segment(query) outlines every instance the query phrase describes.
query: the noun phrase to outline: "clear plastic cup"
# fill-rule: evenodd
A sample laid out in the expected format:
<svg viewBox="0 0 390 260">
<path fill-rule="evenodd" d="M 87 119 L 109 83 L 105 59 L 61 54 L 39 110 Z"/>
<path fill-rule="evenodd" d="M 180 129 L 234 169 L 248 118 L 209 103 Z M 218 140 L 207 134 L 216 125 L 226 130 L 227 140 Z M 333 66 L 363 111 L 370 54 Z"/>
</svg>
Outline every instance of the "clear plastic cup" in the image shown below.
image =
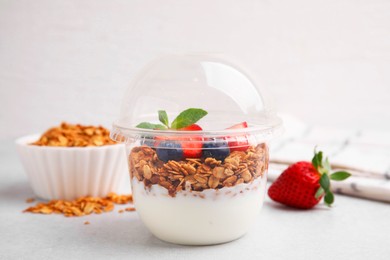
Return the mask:
<svg viewBox="0 0 390 260">
<path fill-rule="evenodd" d="M 179 244 L 196 245 L 205 245 L 222 243 L 234 240 L 244 235 L 249 230 L 262 206 L 266 189 L 268 162 L 268 141 L 281 133 L 281 121 L 277 116 L 265 97 L 249 76 L 236 66 L 220 58 L 204 55 L 175 55 L 164 57 L 153 62 L 142 71 L 133 81 L 123 100 L 120 117 L 114 124 L 111 133 L 112 139 L 126 144 L 132 188 L 136 210 L 144 223 L 155 236 L 165 241 Z M 160 124 L 157 111 L 164 110 L 170 120 L 188 108 L 201 108 L 208 113 L 195 124 L 201 126 L 202 130 L 176 129 L 143 129 L 136 126 L 142 122 Z"/>
</svg>

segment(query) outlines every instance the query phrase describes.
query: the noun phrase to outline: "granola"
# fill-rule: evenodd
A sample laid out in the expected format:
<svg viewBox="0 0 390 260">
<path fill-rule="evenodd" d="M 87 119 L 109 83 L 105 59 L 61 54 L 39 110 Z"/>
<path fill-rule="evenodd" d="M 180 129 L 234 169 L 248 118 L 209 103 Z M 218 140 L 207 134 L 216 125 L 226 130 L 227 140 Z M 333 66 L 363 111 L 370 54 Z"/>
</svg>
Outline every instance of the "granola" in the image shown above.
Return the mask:
<svg viewBox="0 0 390 260">
<path fill-rule="evenodd" d="M 119 195 L 115 193 L 110 193 L 106 197 L 102 198 L 98 197 L 82 197 L 77 199 L 73 201 L 57 200 L 52 200 L 46 203 L 39 203 L 32 207 L 27 208 L 24 212 L 36 213 L 45 214 L 62 214 L 67 217 L 79 216 L 83 216 L 88 215 L 93 213 L 98 214 L 105 212 L 111 212 L 114 208 L 114 204 L 125 204 L 132 203 L 133 201 L 132 195 Z M 131 207 L 132 210 L 124 209 L 127 211 L 134 211 L 135 209 Z"/>
<path fill-rule="evenodd" d="M 111 145 L 116 143 L 110 139 L 108 130 L 101 126 L 96 127 L 94 126 L 85 126 L 78 124 L 74 125 L 63 122 L 59 127 L 55 127 L 51 128 L 44 133 L 36 142 L 32 143 L 32 145 L 43 146 L 51 146 L 74 147 L 96 146 Z"/>
<path fill-rule="evenodd" d="M 206 189 L 220 189 L 224 187 L 230 187 L 244 183 L 250 183 L 255 179 L 262 176 L 267 169 L 268 161 L 268 147 L 264 144 L 260 144 L 256 146 L 251 146 L 245 151 L 234 151 L 222 161 L 210 157 L 202 159 L 189 158 L 178 161 L 171 160 L 165 163 L 159 159 L 155 151 L 151 148 L 147 146 L 140 146 L 134 147 L 130 153 L 129 158 L 130 173 L 131 177 L 143 182 L 145 186 L 150 188 L 153 185 L 159 185 L 167 189 L 169 194 L 174 197 L 176 193 L 182 190 L 197 191 L 202 191 Z"/>
</svg>

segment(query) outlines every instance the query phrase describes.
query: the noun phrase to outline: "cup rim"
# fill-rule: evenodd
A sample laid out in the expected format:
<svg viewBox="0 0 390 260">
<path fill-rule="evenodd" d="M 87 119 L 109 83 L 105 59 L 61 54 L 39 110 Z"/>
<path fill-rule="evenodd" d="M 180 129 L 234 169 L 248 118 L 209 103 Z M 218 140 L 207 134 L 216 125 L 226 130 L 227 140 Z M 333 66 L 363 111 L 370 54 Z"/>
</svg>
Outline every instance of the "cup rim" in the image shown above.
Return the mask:
<svg viewBox="0 0 390 260">
<path fill-rule="evenodd" d="M 282 121 L 279 117 L 275 117 L 271 124 L 265 125 L 251 125 L 247 128 L 217 130 L 208 131 L 208 130 L 193 131 L 179 130 L 159 130 L 147 129 L 132 127 L 125 127 L 120 125 L 118 121 L 114 121 L 110 135 L 111 139 L 120 143 L 130 143 L 138 139 L 146 136 L 153 137 L 165 137 L 190 138 L 194 136 L 200 136 L 205 139 L 210 138 L 223 138 L 227 136 L 233 137 L 249 135 L 250 136 L 256 136 L 265 141 L 272 139 L 281 135 L 284 131 Z"/>
</svg>

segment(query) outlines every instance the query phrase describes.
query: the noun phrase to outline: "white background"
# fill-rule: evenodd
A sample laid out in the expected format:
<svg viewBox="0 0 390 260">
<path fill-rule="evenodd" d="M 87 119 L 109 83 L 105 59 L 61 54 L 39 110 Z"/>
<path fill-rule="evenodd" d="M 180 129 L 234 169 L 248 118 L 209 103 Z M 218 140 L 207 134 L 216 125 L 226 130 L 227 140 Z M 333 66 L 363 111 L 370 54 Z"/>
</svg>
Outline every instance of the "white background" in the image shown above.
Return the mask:
<svg viewBox="0 0 390 260">
<path fill-rule="evenodd" d="M 47 0 L 25 1 L 0 1 L 0 139 L 13 137 L 41 131 L 62 121 L 110 125 L 118 114 L 120 100 L 134 74 L 151 59 L 162 54 L 180 52 L 214 52 L 223 53 L 242 64 L 253 74 L 260 84 L 266 86 L 274 96 L 279 111 L 291 114 L 309 123 L 361 128 L 390 129 L 390 67 L 390 0 L 345 0 L 323 1 L 312 0 L 278 1 L 249 0 L 235 1 L 212 1 L 208 0 L 186 1 L 154 1 L 150 0 L 110 1 L 53 1 Z"/>
</svg>

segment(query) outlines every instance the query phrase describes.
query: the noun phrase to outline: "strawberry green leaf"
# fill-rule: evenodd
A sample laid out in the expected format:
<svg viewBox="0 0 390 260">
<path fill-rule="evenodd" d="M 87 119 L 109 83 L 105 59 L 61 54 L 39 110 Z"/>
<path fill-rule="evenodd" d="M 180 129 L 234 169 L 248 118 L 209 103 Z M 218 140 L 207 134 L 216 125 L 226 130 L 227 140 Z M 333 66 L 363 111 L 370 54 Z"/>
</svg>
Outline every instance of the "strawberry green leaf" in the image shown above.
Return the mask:
<svg viewBox="0 0 390 260">
<path fill-rule="evenodd" d="M 168 116 L 166 112 L 167 111 L 161 110 L 159 110 L 158 113 L 160 122 L 162 123 L 169 128 L 169 125 Z"/>
<path fill-rule="evenodd" d="M 185 110 L 178 115 L 172 123 L 171 126 L 172 129 L 180 129 L 191 125 L 195 123 L 208 114 L 205 110 L 196 108 L 190 108 L 186 110 Z"/>
<path fill-rule="evenodd" d="M 312 160 L 312 164 L 315 169 L 318 169 L 318 165 L 319 165 L 317 157 L 317 155 L 315 154 Z"/>
<path fill-rule="evenodd" d="M 326 193 L 324 197 L 324 200 L 326 204 L 326 205 L 330 206 L 334 201 L 334 196 L 332 192 L 330 191 L 326 192 Z"/>
<path fill-rule="evenodd" d="M 153 129 L 164 130 L 167 128 L 163 125 L 159 124 L 155 124 L 146 122 L 143 122 L 139 124 L 135 127 L 139 128 L 148 129 Z"/>
<path fill-rule="evenodd" d="M 343 171 L 337 171 L 339 172 L 335 172 L 330 175 L 330 178 L 331 180 L 340 181 L 344 180 L 351 176 L 351 174 L 347 172 Z"/>
<path fill-rule="evenodd" d="M 318 155 L 319 166 L 322 167 L 323 152 L 321 150 L 320 152 L 319 150 Z"/>
<path fill-rule="evenodd" d="M 330 187 L 330 183 L 329 176 L 327 174 L 323 174 L 320 179 L 319 182 L 321 187 L 327 192 L 328 192 Z"/>
<path fill-rule="evenodd" d="M 322 187 L 319 187 L 315 194 L 315 198 L 317 199 L 323 195 L 325 191 L 324 190 Z"/>
<path fill-rule="evenodd" d="M 322 158 L 323 154 L 322 151 L 318 152 L 318 154 L 315 150 L 314 154 L 315 152 L 313 159 L 312 158 L 312 163 L 314 167 L 314 168 L 318 170 L 319 167 L 322 167 Z"/>
</svg>

